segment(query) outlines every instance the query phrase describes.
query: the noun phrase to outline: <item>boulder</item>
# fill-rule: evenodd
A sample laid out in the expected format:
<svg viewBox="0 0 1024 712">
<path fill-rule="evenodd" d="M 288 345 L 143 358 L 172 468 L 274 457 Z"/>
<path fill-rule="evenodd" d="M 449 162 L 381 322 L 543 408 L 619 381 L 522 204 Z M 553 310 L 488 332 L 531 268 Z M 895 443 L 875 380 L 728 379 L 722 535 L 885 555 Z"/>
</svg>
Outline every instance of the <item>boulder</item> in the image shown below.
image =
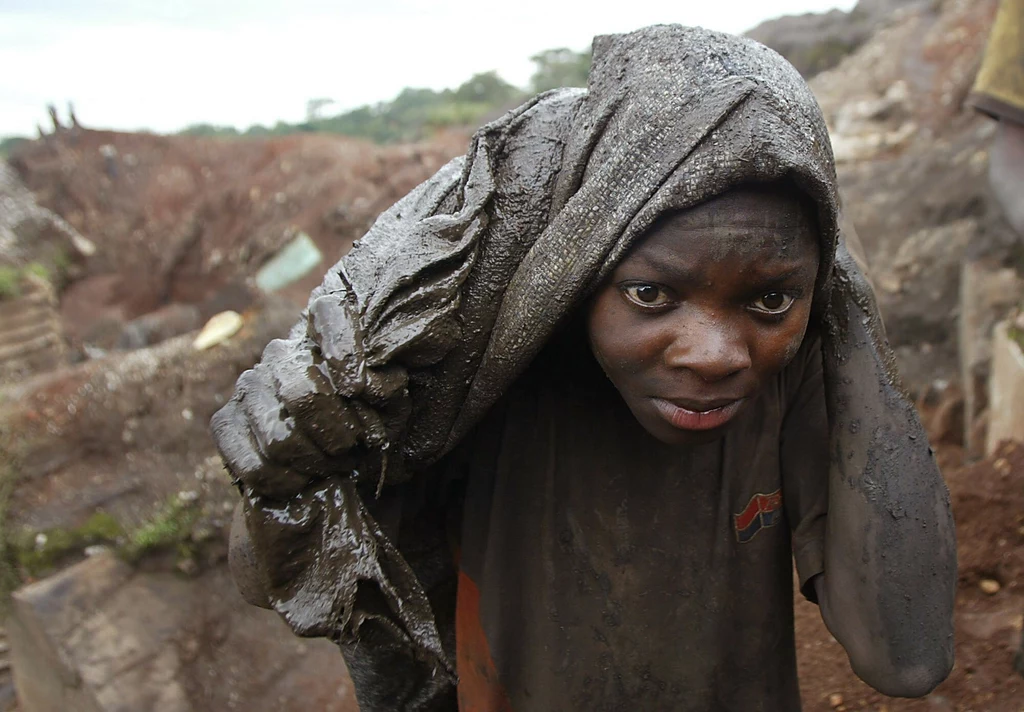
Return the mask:
<svg viewBox="0 0 1024 712">
<path fill-rule="evenodd" d="M 994 326 L 1010 309 L 1024 298 L 1024 278 L 1012 268 L 984 260 L 964 262 L 961 274 L 959 337 L 961 380 L 965 396 L 965 448 L 969 456 L 979 456 L 985 448 L 986 440 L 974 426 L 975 422 L 989 406 L 989 380 L 993 349 L 992 335 Z"/>
<path fill-rule="evenodd" d="M 1024 318 L 1019 317 L 1014 321 L 1003 321 L 995 327 L 992 349 L 988 425 L 986 444 L 986 453 L 990 455 L 996 451 L 1000 443 L 1005 440 L 1015 440 L 1024 443 L 1024 345 Z"/>
<path fill-rule="evenodd" d="M 305 640 L 296 637 L 274 613 L 245 604 L 223 567 L 189 580 L 167 572 L 149 573 L 136 570 L 110 553 L 100 553 L 58 574 L 18 590 L 13 597 L 13 608 L 8 621 L 15 684 L 22 712 L 209 712 L 235 709 L 250 712 L 317 710 L 327 712 L 358 712 L 341 655 L 334 645 L 324 640 Z"/>
</svg>

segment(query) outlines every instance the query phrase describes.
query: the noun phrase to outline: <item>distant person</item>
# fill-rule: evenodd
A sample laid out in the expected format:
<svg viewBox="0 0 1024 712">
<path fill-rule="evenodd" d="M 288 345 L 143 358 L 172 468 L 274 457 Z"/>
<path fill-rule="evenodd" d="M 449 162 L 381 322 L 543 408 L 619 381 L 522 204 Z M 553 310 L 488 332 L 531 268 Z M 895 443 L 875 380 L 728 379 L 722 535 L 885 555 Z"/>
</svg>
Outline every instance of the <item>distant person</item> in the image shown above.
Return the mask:
<svg viewBox="0 0 1024 712">
<path fill-rule="evenodd" d="M 957 568 L 949 498 L 912 405 L 902 393 L 872 295 L 840 232 L 836 174 L 824 118 L 804 80 L 782 57 L 751 40 L 676 25 L 595 39 L 589 89 L 546 92 L 478 131 L 465 158 L 455 160 L 387 211 L 325 278 L 289 339 L 273 341 L 211 425 L 221 453 L 243 496 L 230 547 L 233 574 L 248 601 L 276 609 L 297 633 L 336 640 L 344 654 L 362 709 L 543 712 L 799 710 L 793 623 L 793 559 L 802 595 L 820 604 L 822 616 L 861 678 L 887 695 L 923 696 L 947 676 L 953 661 L 952 614 Z"/>
<path fill-rule="evenodd" d="M 1003 212 L 1018 235 L 1024 239 L 1024 0 L 1001 0 L 981 66 L 967 103 L 997 120 L 998 124 L 990 153 L 990 184 Z"/>
<path fill-rule="evenodd" d="M 1003 213 L 1019 238 L 1024 239 L 1024 0 L 1001 0 L 982 62 L 971 93 L 968 98 L 968 104 L 998 121 L 995 135 L 990 149 L 989 168 L 990 185 Z M 1015 669 L 1024 676 L 1024 639 L 1015 656 Z"/>
</svg>

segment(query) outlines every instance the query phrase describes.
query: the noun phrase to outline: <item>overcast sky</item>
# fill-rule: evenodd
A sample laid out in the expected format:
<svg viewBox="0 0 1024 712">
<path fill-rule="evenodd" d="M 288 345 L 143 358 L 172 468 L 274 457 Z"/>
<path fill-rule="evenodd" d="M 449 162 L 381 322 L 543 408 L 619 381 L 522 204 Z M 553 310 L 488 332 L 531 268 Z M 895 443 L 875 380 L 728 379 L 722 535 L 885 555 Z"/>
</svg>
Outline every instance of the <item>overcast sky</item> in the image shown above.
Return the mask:
<svg viewBox="0 0 1024 712">
<path fill-rule="evenodd" d="M 329 97 L 338 102 L 328 113 L 393 98 L 403 87 L 453 88 L 478 72 L 494 70 L 513 84 L 525 86 L 533 70 L 529 56 L 556 46 L 584 50 L 595 34 L 627 31 L 650 24 L 677 22 L 739 33 L 764 20 L 784 14 L 852 8 L 856 0 L 623 0 L 619 2 L 547 0 L 287 0 L 0 0 L 0 135 L 34 135 L 36 123 L 47 125 L 46 103 L 55 102 L 63 115 L 67 101 L 73 101 L 80 121 L 88 127 L 172 131 L 200 122 L 244 127 L 303 119 L 308 98 Z"/>
</svg>

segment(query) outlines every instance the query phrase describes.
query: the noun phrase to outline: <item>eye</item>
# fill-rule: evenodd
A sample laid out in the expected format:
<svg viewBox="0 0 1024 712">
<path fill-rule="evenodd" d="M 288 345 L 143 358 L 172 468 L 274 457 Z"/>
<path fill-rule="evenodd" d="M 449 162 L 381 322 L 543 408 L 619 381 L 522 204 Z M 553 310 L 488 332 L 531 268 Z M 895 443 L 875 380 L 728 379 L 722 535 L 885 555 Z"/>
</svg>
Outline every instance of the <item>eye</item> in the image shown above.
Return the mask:
<svg viewBox="0 0 1024 712">
<path fill-rule="evenodd" d="M 635 283 L 622 286 L 622 292 L 628 300 L 642 307 L 657 307 L 665 305 L 671 301 L 670 297 L 665 289 L 656 285 L 647 283 Z"/>
<path fill-rule="evenodd" d="M 751 304 L 750 308 L 756 312 L 771 315 L 779 315 L 783 314 L 789 310 L 795 300 L 793 296 L 777 291 L 763 294 Z"/>
</svg>

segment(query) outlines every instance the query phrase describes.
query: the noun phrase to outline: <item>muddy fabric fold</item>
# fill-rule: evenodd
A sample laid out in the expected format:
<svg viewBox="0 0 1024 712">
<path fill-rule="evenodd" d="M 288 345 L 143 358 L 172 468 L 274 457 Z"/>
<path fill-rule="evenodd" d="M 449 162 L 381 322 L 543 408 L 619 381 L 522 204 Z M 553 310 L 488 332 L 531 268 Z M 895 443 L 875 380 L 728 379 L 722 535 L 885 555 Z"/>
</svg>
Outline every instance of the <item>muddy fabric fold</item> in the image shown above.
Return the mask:
<svg viewBox="0 0 1024 712">
<path fill-rule="evenodd" d="M 388 709 L 425 709 L 454 682 L 453 662 L 421 574 L 373 514 L 376 497 L 416 478 L 452 450 L 519 376 L 549 339 L 662 212 L 689 208 L 742 183 L 788 180 L 816 203 L 822 256 L 815 303 L 821 327 L 834 468 L 849 468 L 848 480 L 870 468 L 879 501 L 896 503 L 913 485 L 900 477 L 930 455 L 927 442 L 903 443 L 914 410 L 901 392 L 870 289 L 841 240 L 836 180 L 828 135 L 816 102 L 799 74 L 776 53 L 750 40 L 675 25 L 596 39 L 589 88 L 545 93 L 477 132 L 468 151 L 381 216 L 365 237 L 327 274 L 289 338 L 270 343 L 260 364 L 240 378 L 234 398 L 213 418 L 212 429 L 224 461 L 243 492 L 247 526 L 272 605 L 299 635 L 330 637 L 344 646 L 359 644 L 369 623 L 433 671 L 428 684 L 391 696 Z"/>
</svg>

